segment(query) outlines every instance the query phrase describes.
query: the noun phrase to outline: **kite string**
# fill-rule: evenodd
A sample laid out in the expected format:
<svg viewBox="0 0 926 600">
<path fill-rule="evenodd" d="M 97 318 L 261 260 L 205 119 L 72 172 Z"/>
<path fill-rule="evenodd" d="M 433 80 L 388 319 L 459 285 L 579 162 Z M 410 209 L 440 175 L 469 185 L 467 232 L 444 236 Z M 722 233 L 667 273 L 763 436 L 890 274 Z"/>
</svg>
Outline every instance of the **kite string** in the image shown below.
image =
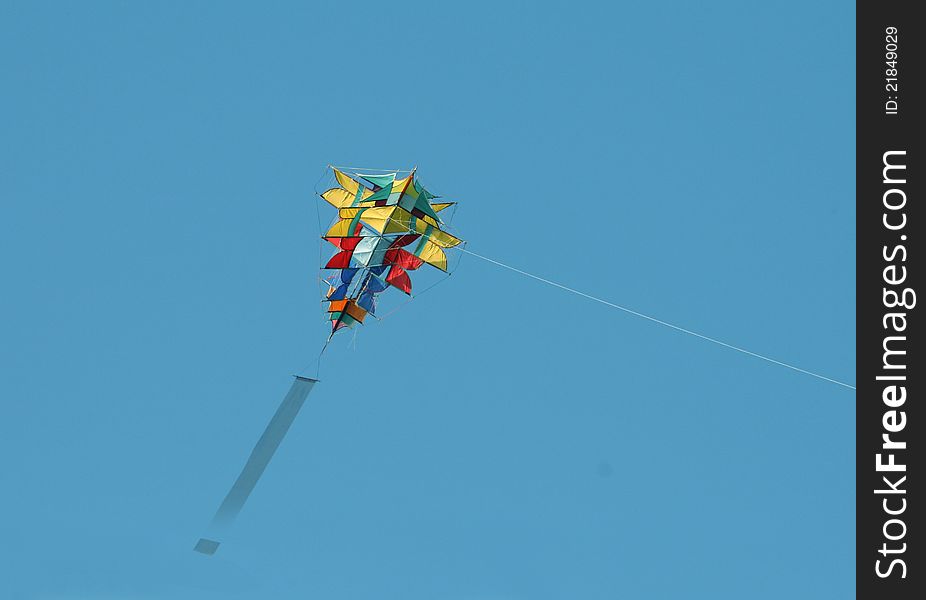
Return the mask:
<svg viewBox="0 0 926 600">
<path fill-rule="evenodd" d="M 572 293 L 675 330 L 713 343 L 774 364 L 826 381 L 854 390 L 854 386 L 804 369 L 745 349 L 676 325 L 591 295 L 530 273 L 474 252 L 465 248 L 459 248 L 460 251 L 496 265 Z"/>
</svg>

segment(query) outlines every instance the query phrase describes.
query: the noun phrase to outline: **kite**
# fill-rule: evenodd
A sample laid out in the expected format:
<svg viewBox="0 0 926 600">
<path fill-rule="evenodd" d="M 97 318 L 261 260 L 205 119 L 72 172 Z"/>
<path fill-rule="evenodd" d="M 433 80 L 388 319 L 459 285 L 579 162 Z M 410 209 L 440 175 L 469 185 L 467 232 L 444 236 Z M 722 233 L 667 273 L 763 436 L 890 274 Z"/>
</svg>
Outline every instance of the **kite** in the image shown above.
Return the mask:
<svg viewBox="0 0 926 600">
<path fill-rule="evenodd" d="M 427 190 L 418 179 L 415 168 L 402 178 L 399 171 L 374 174 L 332 168 L 337 185 L 321 194 L 321 198 L 338 210 L 336 220 L 322 237 L 334 247 L 334 252 L 321 268 L 327 272 L 334 272 L 323 279 L 329 285 L 325 295 L 331 328 L 328 340 L 339 330 L 363 323 L 368 314 L 376 317 L 378 296 L 391 287 L 412 296 L 411 273 L 426 265 L 448 273 L 447 249 L 460 245 L 462 240 L 448 232 L 440 213 L 456 203 L 450 202 L 434 202 L 438 197 Z"/>
<path fill-rule="evenodd" d="M 427 190 L 418 179 L 416 171 L 384 171 L 330 167 L 336 185 L 320 194 L 321 198 L 337 210 L 337 216 L 322 236 L 322 240 L 335 248 L 322 265 L 327 320 L 330 328 L 322 353 L 337 332 L 364 323 L 367 316 L 377 317 L 379 297 L 391 287 L 412 296 L 412 274 L 424 269 L 425 265 L 449 274 L 448 250 L 454 249 L 564 291 L 741 353 L 854 390 L 855 386 L 745 349 L 668 322 L 465 249 L 463 240 L 450 233 L 442 214 L 454 202 L 434 202 L 438 197 Z M 222 503 L 206 535 L 198 541 L 194 549 L 205 554 L 213 554 L 219 546 L 219 538 L 241 509 L 318 379 L 296 376 L 291 388 L 254 448 L 243 470 Z"/>
<path fill-rule="evenodd" d="M 337 185 L 319 195 L 338 210 L 337 217 L 321 238 L 336 249 L 322 267 L 327 288 L 324 299 L 330 331 L 322 353 L 337 331 L 363 323 L 368 314 L 376 318 L 379 296 L 391 286 L 410 297 L 412 293 L 411 273 L 426 265 L 449 274 L 447 250 L 463 245 L 463 240 L 449 233 L 440 213 L 453 206 L 455 202 L 432 202 L 439 197 L 426 190 L 417 178 L 416 171 L 380 171 L 373 173 L 330 167 Z M 289 390 L 252 451 L 244 467 L 215 514 L 204 536 L 197 541 L 194 550 L 207 555 L 215 554 L 220 542 L 244 505 L 318 380 L 297 375 Z"/>
</svg>

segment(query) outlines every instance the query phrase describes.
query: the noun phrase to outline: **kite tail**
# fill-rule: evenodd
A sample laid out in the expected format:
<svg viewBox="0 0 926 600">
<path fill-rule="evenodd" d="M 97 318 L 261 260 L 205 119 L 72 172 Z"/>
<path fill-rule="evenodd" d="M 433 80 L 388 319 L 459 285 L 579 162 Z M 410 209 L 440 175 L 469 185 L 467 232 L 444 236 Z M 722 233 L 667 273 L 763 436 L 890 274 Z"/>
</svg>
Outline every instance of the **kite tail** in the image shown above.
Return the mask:
<svg viewBox="0 0 926 600">
<path fill-rule="evenodd" d="M 208 555 L 214 554 L 253 490 L 299 412 L 305 400 L 318 380 L 295 375 L 295 380 L 252 451 L 244 467 L 215 514 L 204 536 L 196 544 L 193 550 Z"/>
</svg>

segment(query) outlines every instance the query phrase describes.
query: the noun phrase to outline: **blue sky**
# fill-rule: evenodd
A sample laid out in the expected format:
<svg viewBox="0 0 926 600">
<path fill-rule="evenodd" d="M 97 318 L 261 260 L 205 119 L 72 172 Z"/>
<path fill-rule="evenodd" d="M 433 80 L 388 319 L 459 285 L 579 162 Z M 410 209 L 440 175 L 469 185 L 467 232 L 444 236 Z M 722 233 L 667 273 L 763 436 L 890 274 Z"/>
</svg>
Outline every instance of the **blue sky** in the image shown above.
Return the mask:
<svg viewBox="0 0 926 600">
<path fill-rule="evenodd" d="M 319 260 L 314 186 L 326 163 L 407 168 L 416 163 L 427 185 L 461 204 L 453 224 L 472 250 L 651 315 L 854 384 L 855 330 L 854 112 L 854 7 L 845 3 L 433 3 L 5 2 L 0 9 L 0 69 L 4 74 L 0 155 L 0 374 L 1 596 L 40 599 L 267 598 L 494 600 L 653 598 L 845 598 L 854 593 L 854 392 L 674 332 L 466 256 L 450 280 L 326 355 L 319 383 L 219 554 L 207 559 L 190 551 L 291 381 L 289 376 L 313 361 L 325 336 L 315 282 Z"/>
</svg>

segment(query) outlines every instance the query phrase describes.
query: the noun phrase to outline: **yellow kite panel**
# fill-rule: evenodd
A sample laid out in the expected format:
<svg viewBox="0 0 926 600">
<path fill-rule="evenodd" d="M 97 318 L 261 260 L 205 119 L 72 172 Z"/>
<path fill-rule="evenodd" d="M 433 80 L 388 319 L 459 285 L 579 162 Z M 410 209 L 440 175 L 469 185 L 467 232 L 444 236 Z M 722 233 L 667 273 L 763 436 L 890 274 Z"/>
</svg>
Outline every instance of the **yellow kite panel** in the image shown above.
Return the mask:
<svg viewBox="0 0 926 600">
<path fill-rule="evenodd" d="M 333 188 L 323 193 L 322 196 L 324 199 L 338 209 L 351 206 L 355 195 L 344 189 L 340 188 Z"/>
<path fill-rule="evenodd" d="M 446 255 L 440 247 L 427 240 L 418 256 L 427 263 L 444 271 L 447 271 L 447 259 Z"/>
<path fill-rule="evenodd" d="M 351 237 L 352 235 L 350 226 L 352 221 L 351 219 L 342 219 L 337 222 L 330 228 L 326 234 L 326 237 Z"/>
<path fill-rule="evenodd" d="M 355 196 L 358 190 L 359 184 L 349 176 L 336 169 L 333 168 L 337 181 L 342 188 L 343 188 L 353 196 Z"/>
</svg>

